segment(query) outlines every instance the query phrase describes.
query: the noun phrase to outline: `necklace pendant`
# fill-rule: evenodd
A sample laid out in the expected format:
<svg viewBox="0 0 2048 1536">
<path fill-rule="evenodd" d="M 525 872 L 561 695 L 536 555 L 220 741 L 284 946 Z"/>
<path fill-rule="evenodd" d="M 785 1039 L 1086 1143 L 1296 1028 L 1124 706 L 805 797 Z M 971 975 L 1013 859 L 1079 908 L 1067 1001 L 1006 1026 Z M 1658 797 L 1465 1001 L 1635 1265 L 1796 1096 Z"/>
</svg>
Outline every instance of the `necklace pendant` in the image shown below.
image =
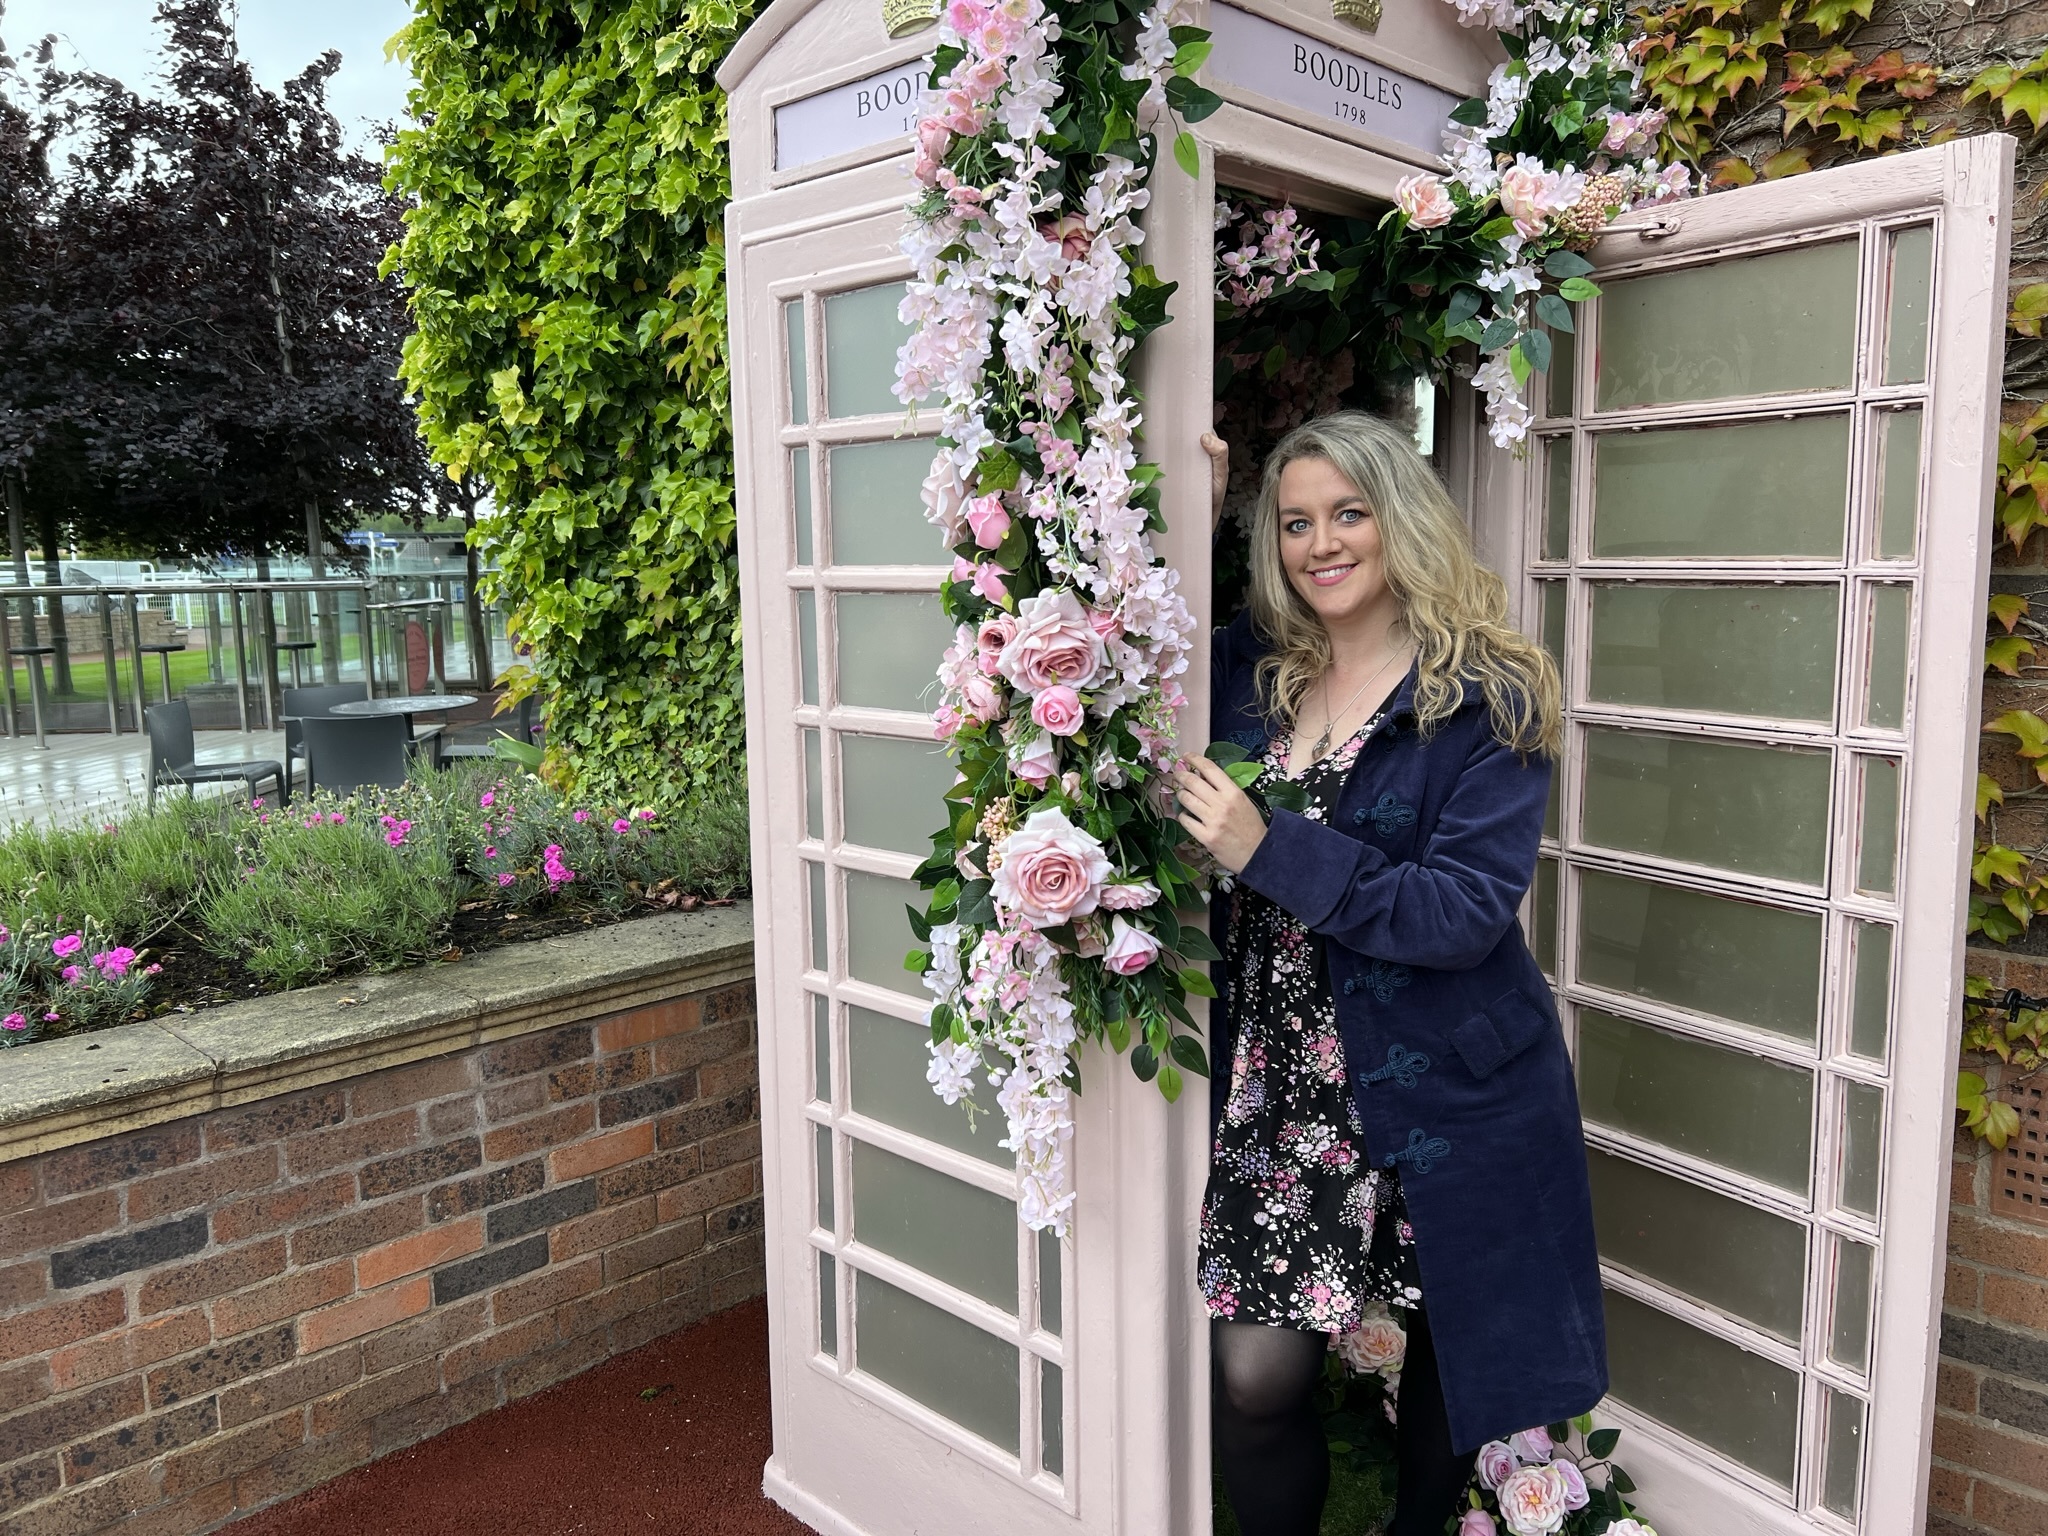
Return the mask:
<svg viewBox="0 0 2048 1536">
<path fill-rule="evenodd" d="M 1331 730 L 1327 725 L 1324 731 L 1312 747 L 1311 756 L 1311 761 L 1320 760 L 1327 750 L 1331 739 Z"/>
</svg>

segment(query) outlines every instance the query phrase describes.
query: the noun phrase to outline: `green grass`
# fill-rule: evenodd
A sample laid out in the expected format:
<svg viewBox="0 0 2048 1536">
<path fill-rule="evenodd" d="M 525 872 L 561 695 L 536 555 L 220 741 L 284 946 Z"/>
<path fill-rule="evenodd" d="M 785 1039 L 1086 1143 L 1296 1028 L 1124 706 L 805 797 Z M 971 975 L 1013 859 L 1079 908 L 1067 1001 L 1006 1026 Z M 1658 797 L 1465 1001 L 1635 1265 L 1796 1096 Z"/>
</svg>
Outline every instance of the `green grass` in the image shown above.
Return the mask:
<svg viewBox="0 0 2048 1536">
<path fill-rule="evenodd" d="M 44 679 L 51 701 L 104 703 L 107 693 L 105 663 L 96 655 L 82 659 L 74 654 L 71 670 L 73 691 L 63 695 L 55 694 L 53 670 L 45 658 Z M 170 669 L 174 695 L 212 680 L 203 643 L 170 655 Z M 144 681 L 149 703 L 162 702 L 160 666 L 155 655 L 144 655 Z M 31 707 L 28 663 L 19 661 L 13 667 L 15 694 L 25 720 Z M 132 698 L 134 683 L 133 660 L 125 650 L 120 654 L 118 671 L 120 695 L 125 700 Z M 360 654 L 360 645 L 355 635 L 344 635 L 341 649 L 344 662 L 353 663 Z M 226 683 L 233 683 L 233 654 L 231 646 L 222 657 Z M 260 668 L 251 652 L 251 693 L 260 685 Z M 289 662 L 282 662 L 279 674 L 289 682 Z M 97 647 L 97 632 L 91 638 Z"/>
</svg>

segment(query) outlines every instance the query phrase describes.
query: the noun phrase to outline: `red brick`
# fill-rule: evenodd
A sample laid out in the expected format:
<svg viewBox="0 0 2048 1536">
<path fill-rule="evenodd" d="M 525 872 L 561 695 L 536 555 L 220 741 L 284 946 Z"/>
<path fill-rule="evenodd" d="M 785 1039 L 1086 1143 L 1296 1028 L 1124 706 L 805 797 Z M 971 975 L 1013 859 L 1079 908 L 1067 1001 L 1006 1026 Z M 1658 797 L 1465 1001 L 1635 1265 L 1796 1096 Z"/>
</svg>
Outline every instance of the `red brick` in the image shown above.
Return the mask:
<svg viewBox="0 0 2048 1536">
<path fill-rule="evenodd" d="M 750 1266 L 713 1282 L 708 1293 L 708 1313 L 722 1312 L 765 1294 L 765 1269 L 757 1258 Z"/>
<path fill-rule="evenodd" d="M 482 1332 L 488 1325 L 488 1302 L 482 1295 L 434 1308 L 422 1318 L 390 1328 L 365 1340 L 362 1347 L 365 1372 L 375 1374 L 419 1358 L 441 1354 Z"/>
<path fill-rule="evenodd" d="M 39 1196 L 35 1162 L 30 1159 L 22 1159 L 0 1166 L 0 1213 L 10 1213 L 35 1204 Z"/>
<path fill-rule="evenodd" d="M 119 1526 L 119 1536 L 189 1536 L 215 1528 L 235 1512 L 233 1482 L 224 1479 L 188 1495 L 133 1515 Z"/>
<path fill-rule="evenodd" d="M 2038 1489 L 2048 1489 L 2048 1445 L 1976 1421 L 1963 1419 L 1943 1411 L 1937 1411 L 1933 1439 L 1933 1454 L 1946 1461 L 1985 1471 L 2006 1480 L 2023 1483 Z"/>
<path fill-rule="evenodd" d="M 216 1337 L 226 1339 L 314 1309 L 346 1296 L 355 1289 L 354 1263 L 346 1258 L 318 1267 L 293 1271 L 278 1279 L 223 1298 L 213 1304 L 211 1313 Z"/>
<path fill-rule="evenodd" d="M 350 1110 L 358 1118 L 376 1116 L 402 1107 L 473 1090 L 476 1078 L 474 1058 L 467 1055 L 456 1055 L 383 1071 L 360 1080 L 350 1088 Z"/>
<path fill-rule="evenodd" d="M 644 1270 L 659 1267 L 701 1250 L 705 1242 L 705 1225 L 702 1217 L 693 1217 L 661 1227 L 643 1238 L 615 1247 L 604 1254 L 605 1276 L 607 1284 L 615 1284 Z"/>
<path fill-rule="evenodd" d="M 42 1359 L 31 1359 L 0 1368 L 0 1417 L 52 1395 L 53 1386 L 49 1364 Z"/>
<path fill-rule="evenodd" d="M 708 1172 L 740 1162 L 758 1162 L 761 1150 L 761 1129 L 758 1121 L 704 1140 L 698 1145 L 701 1166 Z"/>
<path fill-rule="evenodd" d="M 1972 1491 L 1972 1514 L 1977 1522 L 2007 1536 L 2048 1536 L 2048 1501 L 2017 1490 L 2009 1489 L 1980 1479 Z"/>
<path fill-rule="evenodd" d="M 136 1222 L 216 1204 L 226 1195 L 266 1188 L 277 1180 L 278 1154 L 276 1147 L 264 1146 L 210 1160 L 128 1185 L 128 1220 Z"/>
<path fill-rule="evenodd" d="M 586 1253 L 608 1248 L 650 1231 L 656 1224 L 656 1203 L 651 1197 L 633 1203 L 600 1210 L 564 1223 L 550 1232 L 550 1261 L 559 1264 Z"/>
<path fill-rule="evenodd" d="M 657 1123 L 657 1143 L 664 1149 L 701 1144 L 707 1138 L 759 1123 L 755 1090 L 750 1087 L 741 1092 L 691 1103 L 661 1117 Z"/>
<path fill-rule="evenodd" d="M 6 1527 L 7 1536 L 80 1536 L 99 1531 L 131 1510 L 155 1502 L 151 1466 L 138 1466 L 67 1491 L 14 1518 Z"/>
<path fill-rule="evenodd" d="M 485 1090 L 481 1097 L 485 1121 L 495 1123 L 510 1120 L 536 1111 L 548 1102 L 547 1084 L 540 1076 L 530 1076 Z"/>
<path fill-rule="evenodd" d="M 200 1398 L 218 1388 L 288 1363 L 295 1355 L 295 1338 L 290 1324 L 261 1333 L 253 1334 L 178 1358 L 147 1373 L 150 1405 L 160 1407 Z"/>
<path fill-rule="evenodd" d="M 604 1020 L 596 1026 L 596 1048 L 601 1055 L 616 1052 L 669 1036 L 686 1033 L 697 1029 L 701 1021 L 701 1006 L 698 997 L 691 996 L 672 1000 Z"/>
<path fill-rule="evenodd" d="M 499 1406 L 499 1382 L 493 1377 L 479 1377 L 451 1390 L 403 1404 L 377 1417 L 370 1425 L 374 1453 L 380 1456 L 417 1442 Z"/>
<path fill-rule="evenodd" d="M 493 1082 L 524 1076 L 591 1055 L 591 1027 L 586 1024 L 576 1024 L 504 1041 L 485 1049 L 477 1059 L 482 1081 Z"/>
<path fill-rule="evenodd" d="M 562 1106 L 554 1110 L 489 1131 L 483 1138 L 484 1155 L 490 1162 L 513 1160 L 570 1141 L 589 1132 L 595 1122 L 595 1107 L 586 1101 Z M 556 1173 L 557 1180 L 576 1176 Z"/>
<path fill-rule="evenodd" d="M 0 1268 L 0 1315 L 12 1314 L 44 1298 L 49 1293 L 49 1266 L 46 1258 L 40 1257 L 33 1260 Z"/>
<path fill-rule="evenodd" d="M 152 1460 L 211 1435 L 218 1430 L 216 1403 L 209 1397 L 73 1443 L 63 1451 L 67 1482 L 78 1483 L 101 1477 L 143 1461 Z"/>
<path fill-rule="evenodd" d="M 666 1075 L 728 1058 L 747 1050 L 753 1045 L 753 1026 L 750 1020 L 707 1027 L 692 1033 L 661 1040 L 656 1044 L 654 1066 L 657 1075 Z"/>
<path fill-rule="evenodd" d="M 427 1276 L 415 1277 L 299 1319 L 300 1352 L 309 1354 L 360 1337 L 422 1313 L 431 1305 L 431 1283 Z"/>
<path fill-rule="evenodd" d="M 54 1350 L 119 1326 L 127 1317 L 125 1292 L 117 1287 L 44 1306 L 8 1319 L 5 1340 L 8 1358 L 21 1358 Z"/>
<path fill-rule="evenodd" d="M 1936 1398 L 1939 1405 L 1964 1414 L 1975 1414 L 1977 1410 L 1980 1374 L 1970 1368 L 1943 1360 L 1938 1365 Z"/>
<path fill-rule="evenodd" d="M 208 1152 L 258 1145 L 273 1144 L 341 1123 L 347 1113 L 343 1089 L 335 1087 L 275 1100 L 267 1100 L 247 1108 L 217 1113 L 205 1121 L 205 1138 Z"/>
<path fill-rule="evenodd" d="M 546 1269 L 502 1287 L 493 1296 L 492 1319 L 500 1326 L 535 1312 L 555 1307 L 566 1301 L 593 1291 L 602 1283 L 602 1264 L 598 1256 L 592 1255 L 567 1266 Z"/>
<path fill-rule="evenodd" d="M 235 1428 L 340 1389 L 363 1376 L 362 1345 L 354 1342 L 293 1363 L 223 1390 L 218 1396 L 222 1428 Z"/>
<path fill-rule="evenodd" d="M 114 1230 L 120 1223 L 120 1198 L 118 1190 L 107 1189 L 56 1204 L 33 1207 L 0 1220 L 0 1255 L 20 1258 Z"/>
<path fill-rule="evenodd" d="M 286 1242 L 281 1236 L 241 1246 L 180 1267 L 153 1273 L 143 1282 L 139 1297 L 139 1313 L 148 1316 L 231 1293 L 283 1272 L 286 1262 Z"/>
<path fill-rule="evenodd" d="M 57 1454 L 52 1453 L 33 1460 L 20 1462 L 0 1469 L 0 1516 L 54 1493 L 61 1485 L 61 1462 Z"/>
<path fill-rule="evenodd" d="M 314 1438 L 322 1439 L 355 1424 L 365 1423 L 397 1407 L 441 1391 L 441 1363 L 431 1358 L 361 1381 L 342 1391 L 326 1396 L 312 1405 L 309 1430 Z"/>
<path fill-rule="evenodd" d="M 580 1373 L 604 1360 L 609 1352 L 607 1341 L 600 1331 L 567 1340 L 506 1366 L 500 1375 L 506 1400 L 510 1401 L 530 1394 Z"/>
<path fill-rule="evenodd" d="M 436 1137 L 449 1137 L 458 1132 L 475 1130 L 478 1123 L 478 1106 L 474 1095 L 442 1101 L 428 1105 L 425 1110 L 428 1135 Z"/>
<path fill-rule="evenodd" d="M 1988 1272 L 1984 1277 L 1981 1308 L 1989 1317 L 2010 1321 L 2028 1329 L 2037 1331 L 2048 1329 L 2048 1286 L 2036 1280 L 2022 1279 Z"/>
<path fill-rule="evenodd" d="M 372 1459 L 374 1452 L 373 1436 L 368 1426 L 361 1426 L 325 1441 L 312 1441 L 286 1451 L 235 1478 L 236 1508 L 246 1511 L 267 1505 L 329 1480 Z"/>
<path fill-rule="evenodd" d="M 41 1178 L 45 1199 L 53 1199 L 128 1182 L 198 1159 L 200 1153 L 201 1135 L 197 1124 L 188 1121 L 95 1142 L 49 1154 L 42 1159 Z"/>
<path fill-rule="evenodd" d="M 643 1123 L 628 1126 L 555 1151 L 549 1157 L 550 1174 L 556 1182 L 568 1182 L 646 1156 L 653 1151 L 653 1129 L 652 1124 Z"/>
<path fill-rule="evenodd" d="M 424 1200 L 415 1194 L 358 1210 L 326 1222 L 294 1231 L 290 1237 L 293 1263 L 308 1264 L 360 1252 L 424 1228 Z"/>
<path fill-rule="evenodd" d="M 664 1190 L 660 1196 L 659 1211 L 663 1223 L 679 1220 L 745 1199 L 754 1192 L 754 1168 L 743 1164 L 725 1168 L 675 1188 Z"/>
<path fill-rule="evenodd" d="M 684 1183 L 700 1171 L 700 1154 L 695 1146 L 686 1146 L 607 1171 L 599 1176 L 598 1188 L 600 1204 L 609 1206 L 631 1200 Z"/>
<path fill-rule="evenodd" d="M 133 1370 L 139 1370 L 186 1351 L 202 1348 L 211 1341 L 211 1332 L 203 1309 L 195 1307 L 146 1322 L 139 1322 L 107 1338 L 75 1344 L 56 1352 L 49 1361 L 57 1390 L 66 1392 Z"/>
<path fill-rule="evenodd" d="M 381 1245 L 361 1255 L 357 1262 L 358 1281 L 366 1291 L 398 1277 L 421 1271 L 480 1249 L 485 1239 L 482 1218 L 471 1217 Z"/>
<path fill-rule="evenodd" d="M 117 1382 L 103 1383 L 84 1392 L 46 1402 L 0 1421 L 0 1465 L 20 1460 L 40 1451 L 57 1449 L 94 1432 L 142 1414 L 145 1406 L 142 1379 L 130 1376 Z"/>
<path fill-rule="evenodd" d="M 252 1423 L 235 1430 L 223 1432 L 166 1459 L 162 1471 L 162 1493 L 169 1498 L 182 1496 L 253 1468 L 303 1443 L 303 1413 L 296 1409 L 273 1418 Z"/>
<path fill-rule="evenodd" d="M 662 1286 L 659 1274 L 649 1272 L 621 1284 L 613 1285 L 561 1306 L 555 1314 L 557 1331 L 565 1340 L 605 1327 L 630 1314 L 658 1304 L 662 1298 Z"/>
<path fill-rule="evenodd" d="M 1965 1473 L 1939 1465 L 1931 1467 L 1929 1486 L 1929 1502 L 1932 1509 L 1959 1514 L 1967 1514 L 1967 1501 L 1971 1478 Z"/>
<path fill-rule="evenodd" d="M 749 980 L 733 983 L 699 997 L 702 1015 L 706 1026 L 732 1020 L 753 1021 L 757 1016 L 757 1001 L 753 982 Z"/>
<path fill-rule="evenodd" d="M 553 1343 L 556 1333 L 553 1315 L 541 1313 L 463 1344 L 449 1351 L 442 1361 L 443 1379 L 452 1387 L 511 1361 L 525 1357 Z"/>
<path fill-rule="evenodd" d="M 445 1180 L 480 1167 L 483 1159 L 478 1138 L 466 1137 L 455 1141 L 416 1148 L 399 1155 L 369 1163 L 358 1174 L 361 1197 L 367 1201 Z"/>
<path fill-rule="evenodd" d="M 705 1063 L 698 1070 L 699 1095 L 704 1098 L 712 1098 L 755 1087 L 758 1082 L 758 1061 L 751 1051 L 718 1061 Z"/>
<path fill-rule="evenodd" d="M 224 1206 L 213 1213 L 211 1229 L 215 1242 L 226 1244 L 308 1222 L 344 1209 L 354 1202 L 356 1185 L 353 1175 L 339 1173 Z"/>
<path fill-rule="evenodd" d="M 1977 1205 L 1976 1180 L 1976 1162 L 1957 1159 L 1951 1166 L 1951 1185 L 1950 1196 L 1952 1213 L 1974 1210 Z"/>
<path fill-rule="evenodd" d="M 346 1122 L 334 1128 L 292 1138 L 287 1145 L 287 1163 L 294 1175 L 325 1170 L 396 1152 L 414 1144 L 418 1138 L 420 1116 L 415 1108 L 371 1120 Z"/>
<path fill-rule="evenodd" d="M 1959 1311 L 1976 1312 L 1980 1307 L 1982 1271 L 1973 1265 L 1950 1261 L 1946 1266 L 1944 1289 L 1944 1304 Z"/>
<path fill-rule="evenodd" d="M 1951 1255 L 1984 1265 L 2025 1274 L 2048 1274 L 2048 1235 L 2037 1235 L 1958 1213 L 1950 1222 L 1948 1244 Z"/>
</svg>

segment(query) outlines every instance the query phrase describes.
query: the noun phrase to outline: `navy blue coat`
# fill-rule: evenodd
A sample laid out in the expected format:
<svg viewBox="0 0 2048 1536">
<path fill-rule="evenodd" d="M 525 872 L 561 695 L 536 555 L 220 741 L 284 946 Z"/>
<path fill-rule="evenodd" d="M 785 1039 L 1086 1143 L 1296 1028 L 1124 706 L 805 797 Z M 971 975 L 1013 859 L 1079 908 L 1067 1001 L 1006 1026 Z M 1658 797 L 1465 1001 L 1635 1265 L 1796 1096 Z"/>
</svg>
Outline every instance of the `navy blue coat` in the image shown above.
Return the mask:
<svg viewBox="0 0 2048 1536">
<path fill-rule="evenodd" d="M 1352 1088 L 1372 1165 L 1398 1170 L 1409 1210 L 1453 1438 L 1459 1450 L 1592 1409 L 1607 1386 L 1604 1322 L 1583 1135 L 1572 1069 L 1549 989 L 1525 943 L 1516 914 L 1533 876 L 1551 769 L 1546 759 L 1523 759 L 1498 740 L 1478 689 L 1424 741 L 1416 729 L 1411 671 L 1351 770 L 1328 825 L 1276 809 L 1266 837 L 1239 878 L 1321 936 Z M 1211 733 L 1258 755 L 1269 737 L 1253 681 L 1262 647 L 1244 614 L 1215 638 Z M 1233 1050 L 1227 994 L 1214 1009 L 1212 1111 L 1220 1114 Z M 1228 923 L 1228 901 L 1218 898 L 1216 932 Z"/>
</svg>

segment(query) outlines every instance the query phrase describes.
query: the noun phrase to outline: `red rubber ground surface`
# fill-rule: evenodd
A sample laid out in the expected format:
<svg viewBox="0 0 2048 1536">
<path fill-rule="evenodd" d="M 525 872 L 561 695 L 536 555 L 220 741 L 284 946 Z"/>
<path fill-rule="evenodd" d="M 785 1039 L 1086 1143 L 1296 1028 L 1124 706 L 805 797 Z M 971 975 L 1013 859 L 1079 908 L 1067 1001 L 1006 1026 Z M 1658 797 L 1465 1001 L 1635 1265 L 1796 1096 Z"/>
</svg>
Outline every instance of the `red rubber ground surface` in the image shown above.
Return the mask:
<svg viewBox="0 0 2048 1536">
<path fill-rule="evenodd" d="M 233 1536 L 617 1536 L 643 1531 L 672 1536 L 804 1536 L 809 1529 L 766 1500 L 760 1492 L 763 1465 L 771 1450 L 765 1304 L 756 1300 L 621 1356 L 571 1380 L 462 1425 L 227 1527 Z M 670 1387 L 647 1401 L 643 1389 Z"/>
</svg>

